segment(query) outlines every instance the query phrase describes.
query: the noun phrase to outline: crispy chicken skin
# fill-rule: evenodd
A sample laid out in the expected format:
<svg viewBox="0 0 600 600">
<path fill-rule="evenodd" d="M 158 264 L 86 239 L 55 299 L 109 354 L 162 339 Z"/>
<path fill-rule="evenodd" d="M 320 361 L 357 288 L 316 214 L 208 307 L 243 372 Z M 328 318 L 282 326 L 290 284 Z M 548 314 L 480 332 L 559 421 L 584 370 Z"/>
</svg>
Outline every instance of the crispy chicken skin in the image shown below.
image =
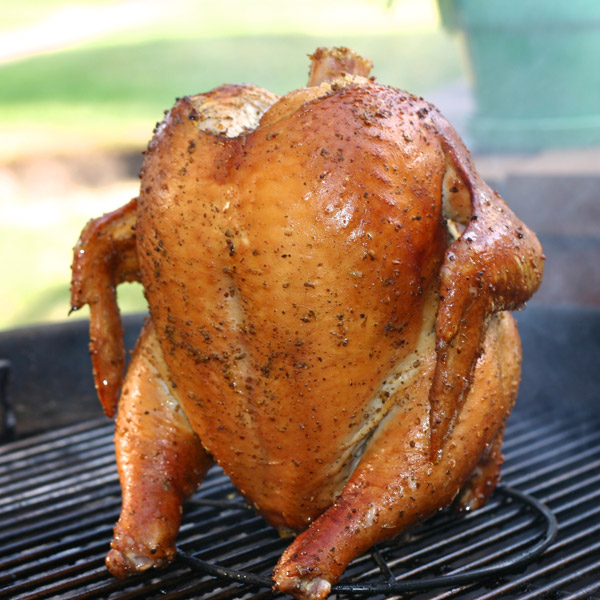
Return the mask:
<svg viewBox="0 0 600 600">
<path fill-rule="evenodd" d="M 90 305 L 91 350 L 97 391 L 109 417 L 118 405 L 117 453 L 124 505 L 106 564 L 116 577 L 167 563 L 173 557 L 182 501 L 193 492 L 213 459 L 223 467 L 241 493 L 279 530 L 301 532 L 282 557 L 273 574 L 276 589 L 306 600 L 325 598 L 351 560 L 377 542 L 393 536 L 455 501 L 466 510 L 483 505 L 499 479 L 503 428 L 515 399 L 520 375 L 520 347 L 516 324 L 506 310 L 520 308 L 540 285 L 544 259 L 536 237 L 479 177 L 461 140 L 440 113 L 425 101 L 367 78 L 371 63 L 346 49 L 319 49 L 312 57 L 309 86 L 280 97 L 252 85 L 230 85 L 178 101 L 156 130 L 145 157 L 139 198 L 86 226 L 74 252 L 72 306 Z M 151 309 L 119 396 L 124 356 L 114 289 L 119 282 L 141 280 Z"/>
</svg>

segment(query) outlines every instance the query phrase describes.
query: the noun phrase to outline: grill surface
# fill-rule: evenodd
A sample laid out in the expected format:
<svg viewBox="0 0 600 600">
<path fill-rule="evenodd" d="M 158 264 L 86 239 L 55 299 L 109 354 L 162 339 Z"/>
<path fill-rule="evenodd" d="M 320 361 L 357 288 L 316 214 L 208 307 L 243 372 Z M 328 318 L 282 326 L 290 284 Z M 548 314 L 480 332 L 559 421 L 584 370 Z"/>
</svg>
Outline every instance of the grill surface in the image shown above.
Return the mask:
<svg viewBox="0 0 600 600">
<path fill-rule="evenodd" d="M 100 599 L 205 598 L 276 597 L 269 591 L 256 591 L 191 572 L 180 561 L 163 574 L 153 573 L 128 581 L 116 581 L 107 574 L 103 562 L 120 504 L 120 491 L 114 464 L 111 422 L 93 420 L 3 446 L 0 462 L 3 475 L 0 479 L 0 597 L 13 599 L 54 598 Z M 505 445 L 504 482 L 542 500 L 554 511 L 560 525 L 557 539 L 542 557 L 523 571 L 488 582 L 411 596 L 418 598 L 600 598 L 600 422 L 590 419 L 542 423 L 537 413 L 521 414 L 518 410 L 510 420 Z M 443 574 L 489 564 L 530 543 L 540 534 L 531 514 L 495 495 L 488 507 L 462 518 L 443 513 L 399 542 L 379 549 L 396 576 L 412 579 Z M 195 499 L 187 507 L 179 541 L 181 548 L 226 566 L 269 572 L 286 544 L 264 521 L 240 505 L 210 506 L 202 503 L 203 499 L 230 500 L 235 494 L 230 482 L 218 469 L 212 470 Z M 352 564 L 344 580 L 363 577 L 377 568 L 368 555 Z"/>
<path fill-rule="evenodd" d="M 108 575 L 103 563 L 120 506 L 120 493 L 112 446 L 113 424 L 101 417 L 53 430 L 0 446 L 0 597 L 13 600 L 58 598 L 81 599 L 172 599 L 208 598 L 220 600 L 246 598 L 261 600 L 283 597 L 268 590 L 222 581 L 191 570 L 179 559 L 170 569 L 119 582 Z M 576 371 L 585 362 L 572 350 L 560 360 L 577 359 L 569 386 L 552 383 L 553 397 L 545 397 L 537 379 L 525 375 L 523 387 L 526 397 L 521 399 L 509 422 L 504 447 L 503 483 L 528 493 L 550 506 L 558 521 L 558 537 L 540 558 L 525 568 L 488 581 L 426 592 L 402 594 L 401 598 L 430 599 L 455 598 L 485 600 L 495 598 L 600 599 L 600 410 L 589 410 L 589 403 L 579 403 L 574 381 L 583 376 Z M 395 543 L 379 547 L 378 553 L 357 559 L 348 569 L 342 582 L 361 581 L 390 569 L 399 580 L 435 577 L 492 564 L 539 540 L 540 526 L 532 512 L 495 494 L 487 507 L 461 518 L 444 512 Z M 228 479 L 217 469 L 212 470 L 193 501 L 187 505 L 178 544 L 184 551 L 231 568 L 268 575 L 287 543 L 261 519 L 239 502 Z M 214 499 L 227 501 L 220 508 L 205 503 Z M 545 359 L 543 346 L 532 350 Z M 566 401 L 569 388 L 573 397 Z M 376 561 L 383 559 L 381 570 Z"/>
</svg>

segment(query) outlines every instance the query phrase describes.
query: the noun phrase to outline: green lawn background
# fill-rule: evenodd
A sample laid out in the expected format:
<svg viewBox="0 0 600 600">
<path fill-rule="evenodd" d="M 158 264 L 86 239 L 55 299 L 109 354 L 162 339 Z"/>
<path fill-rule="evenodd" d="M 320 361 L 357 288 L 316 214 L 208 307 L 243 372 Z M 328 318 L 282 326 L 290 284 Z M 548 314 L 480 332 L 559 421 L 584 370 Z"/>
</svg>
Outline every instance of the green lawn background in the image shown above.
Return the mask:
<svg viewBox="0 0 600 600">
<path fill-rule="evenodd" d="M 345 45 L 374 60 L 374 73 L 378 81 L 424 95 L 460 77 L 460 56 L 455 41 L 432 23 L 406 28 L 397 18 L 399 6 L 391 10 L 384 1 L 355 0 L 347 4 L 362 14 L 365 2 L 371 14 L 378 11 L 382 16 L 378 25 L 367 29 L 342 18 L 341 24 L 327 23 L 339 2 L 310 2 L 296 19 L 290 6 L 286 13 L 269 1 L 255 3 L 267 16 L 273 7 L 271 19 L 247 14 L 247 3 L 228 0 L 209 12 L 205 2 L 189 3 L 187 14 L 170 15 L 166 22 L 150 22 L 132 32 L 119 31 L 92 39 L 84 45 L 0 64 L 0 139 L 38 139 L 30 134 L 46 131 L 56 145 L 49 148 L 15 144 L 15 157 L 4 146 L 2 162 L 6 168 L 40 153 L 77 154 L 81 149 L 68 143 L 71 138 L 86 139 L 86 147 L 102 153 L 141 153 L 156 122 L 177 96 L 201 92 L 226 82 L 251 82 L 281 94 L 305 84 L 308 68 L 307 56 L 318 46 Z M 4 218 L 0 219 L 0 329 L 67 317 L 70 251 L 85 220 L 119 205 L 118 186 L 105 207 L 84 199 L 75 206 L 55 200 L 48 208 L 49 217 L 39 213 L 38 203 L 32 201 L 30 213 L 22 198 L 0 197 Z M 66 3 L 55 0 L 28 0 L 0 9 L 0 41 L 3 32 L 49 15 Z M 125 310 L 139 310 L 143 305 L 141 292 L 124 285 L 121 295 Z M 41 196 L 52 187 L 52 171 L 40 173 L 36 188 Z M 236 18 L 226 18 L 222 12 L 239 6 Z M 84 5 L 102 5 L 110 2 L 88 2 Z M 135 188 L 124 186 L 124 194 Z M 319 5 L 328 8 L 320 14 Z"/>
</svg>

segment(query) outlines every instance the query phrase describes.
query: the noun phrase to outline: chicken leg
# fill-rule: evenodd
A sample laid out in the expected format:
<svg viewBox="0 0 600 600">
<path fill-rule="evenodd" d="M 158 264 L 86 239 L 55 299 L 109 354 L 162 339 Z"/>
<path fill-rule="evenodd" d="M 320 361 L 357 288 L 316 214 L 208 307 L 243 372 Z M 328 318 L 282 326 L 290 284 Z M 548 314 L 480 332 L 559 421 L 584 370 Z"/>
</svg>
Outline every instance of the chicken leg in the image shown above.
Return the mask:
<svg viewBox="0 0 600 600">
<path fill-rule="evenodd" d="M 285 550 L 274 572 L 277 589 L 294 595 L 300 600 L 318 600 L 326 597 L 351 560 L 378 542 L 395 536 L 404 529 L 432 515 L 442 507 L 452 503 L 484 454 L 491 446 L 503 427 L 514 401 L 520 366 L 520 348 L 515 323 L 508 314 L 502 313 L 492 318 L 484 339 L 484 349 L 475 367 L 474 380 L 462 410 L 446 443 L 441 459 L 433 465 L 430 460 L 429 408 L 428 393 L 435 366 L 432 352 L 424 377 L 416 378 L 374 435 L 338 500 Z"/>
<path fill-rule="evenodd" d="M 179 406 L 164 371 L 154 327 L 150 320 L 142 331 L 124 382 L 116 424 L 116 455 L 123 496 L 121 516 L 115 527 L 111 550 L 106 559 L 107 566 L 114 576 L 121 577 L 153 567 L 161 567 L 171 562 L 175 555 L 175 538 L 179 528 L 183 501 L 195 491 L 212 462 Z"/>
</svg>

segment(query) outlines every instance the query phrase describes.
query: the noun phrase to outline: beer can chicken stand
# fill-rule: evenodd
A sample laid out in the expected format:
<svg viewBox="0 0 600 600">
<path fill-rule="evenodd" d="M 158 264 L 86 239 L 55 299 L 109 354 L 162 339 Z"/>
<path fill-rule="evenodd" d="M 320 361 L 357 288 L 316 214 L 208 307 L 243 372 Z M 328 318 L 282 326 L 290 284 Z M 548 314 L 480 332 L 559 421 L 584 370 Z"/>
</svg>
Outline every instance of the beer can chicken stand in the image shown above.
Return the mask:
<svg viewBox="0 0 600 600">
<path fill-rule="evenodd" d="M 183 504 L 214 460 L 221 465 L 244 497 L 280 532 L 297 534 L 273 571 L 274 588 L 306 600 L 325 598 L 350 561 L 377 542 L 388 539 L 452 503 L 468 511 L 484 503 L 499 479 L 503 428 L 516 396 L 520 373 L 520 344 L 515 322 L 506 311 L 521 307 L 540 285 L 544 260 L 537 238 L 479 177 L 461 140 L 440 113 L 426 101 L 368 78 L 371 63 L 345 48 L 319 49 L 313 56 L 308 86 L 281 97 L 251 85 L 224 85 L 207 93 L 179 99 L 156 129 L 145 156 L 139 198 L 85 226 L 73 256 L 72 307 L 90 306 L 90 349 L 98 394 L 107 415 L 116 417 L 116 454 L 123 494 L 122 509 L 106 564 L 117 578 L 171 562 Z M 114 288 L 122 281 L 142 282 L 150 312 L 125 376 L 122 331 Z"/>
</svg>

